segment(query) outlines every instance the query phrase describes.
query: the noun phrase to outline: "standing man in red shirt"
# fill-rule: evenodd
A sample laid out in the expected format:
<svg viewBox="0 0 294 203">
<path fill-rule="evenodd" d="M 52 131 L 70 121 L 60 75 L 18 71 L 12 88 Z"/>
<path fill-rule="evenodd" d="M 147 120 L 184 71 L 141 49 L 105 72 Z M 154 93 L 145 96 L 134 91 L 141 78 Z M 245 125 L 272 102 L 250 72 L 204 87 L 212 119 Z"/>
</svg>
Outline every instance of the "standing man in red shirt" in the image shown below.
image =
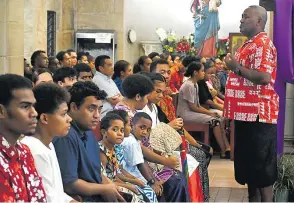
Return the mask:
<svg viewBox="0 0 294 203">
<path fill-rule="evenodd" d="M 46 195 L 43 186 L 41 177 L 38 174 L 35 166 L 33 157 L 29 149 L 26 145 L 22 144 L 18 140 L 21 134 L 30 135 L 34 134 L 37 123 L 37 113 L 34 108 L 35 98 L 32 90 L 32 86 L 30 81 L 24 77 L 12 74 L 7 74 L 3 75 L 0 75 L 0 202 L 46 202 Z"/>
<path fill-rule="evenodd" d="M 248 40 L 239 48 L 234 56 L 228 55 L 225 61 L 227 66 L 231 71 L 229 75 L 226 88 L 224 114 L 226 118 L 235 120 L 235 160 L 234 164 L 235 168 L 235 178 L 238 183 L 248 185 L 249 201 L 253 202 L 266 201 L 273 202 L 273 197 L 272 186 L 277 178 L 277 161 L 276 144 L 278 109 L 279 109 L 278 96 L 274 89 L 274 84 L 276 77 L 277 52 L 272 42 L 264 31 L 267 19 L 267 12 L 263 7 L 257 6 L 251 6 L 243 12 L 240 27 L 241 33 L 248 37 Z"/>
</svg>

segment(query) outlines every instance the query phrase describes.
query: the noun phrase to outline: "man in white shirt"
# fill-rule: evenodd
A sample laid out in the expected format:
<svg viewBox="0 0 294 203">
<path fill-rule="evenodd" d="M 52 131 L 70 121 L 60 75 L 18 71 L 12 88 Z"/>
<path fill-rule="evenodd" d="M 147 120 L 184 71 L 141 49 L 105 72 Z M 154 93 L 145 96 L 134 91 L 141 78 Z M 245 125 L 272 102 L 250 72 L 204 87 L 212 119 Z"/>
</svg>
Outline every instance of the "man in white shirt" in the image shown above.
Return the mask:
<svg viewBox="0 0 294 203">
<path fill-rule="evenodd" d="M 96 58 L 95 62 L 95 66 L 96 70 L 97 70 L 93 79 L 93 82 L 98 86 L 100 90 L 104 90 L 107 94 L 107 98 L 105 99 L 103 103 L 103 107 L 101 111 L 101 118 L 105 116 L 107 112 L 111 111 L 116 104 L 122 99 L 122 96 L 114 81 L 111 78 L 114 72 L 114 69 L 112 61 L 109 56 L 103 55 L 101 55 Z"/>
<path fill-rule="evenodd" d="M 67 102 L 69 101 L 70 97 L 69 93 L 63 88 L 53 83 L 44 83 L 35 87 L 33 91 L 36 99 L 35 109 L 38 114 L 38 122 L 34 136 L 27 136 L 22 139 L 21 142 L 29 147 L 33 156 L 37 170 L 42 179 L 48 202 L 75 202 L 75 200 L 66 194 L 64 191 L 59 164 L 56 155 L 54 146 L 51 141 L 55 135 L 66 136 L 70 127 L 71 117 L 69 117 L 67 113 L 68 109 Z"/>
</svg>

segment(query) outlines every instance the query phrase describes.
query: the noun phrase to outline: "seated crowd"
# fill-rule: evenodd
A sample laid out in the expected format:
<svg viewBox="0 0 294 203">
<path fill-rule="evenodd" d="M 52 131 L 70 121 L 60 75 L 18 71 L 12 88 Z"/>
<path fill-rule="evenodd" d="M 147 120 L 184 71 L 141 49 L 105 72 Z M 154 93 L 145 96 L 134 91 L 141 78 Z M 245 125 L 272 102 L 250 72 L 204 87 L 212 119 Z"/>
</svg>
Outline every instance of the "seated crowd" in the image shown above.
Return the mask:
<svg viewBox="0 0 294 203">
<path fill-rule="evenodd" d="M 11 74 L 0 75 L 0 140 L 0 186 L 1 190 L 0 201 L 57 202 L 76 202 L 80 201 L 91 202 L 111 201 L 144 202 L 172 202 L 209 201 L 209 189 L 208 166 L 213 152 L 212 147 L 198 141 L 184 129 L 184 122 L 209 125 L 220 149 L 220 158 L 230 159 L 230 146 L 226 134 L 227 121 L 222 117 L 224 92 L 228 72 L 221 58 L 206 59 L 197 57 L 152 53 L 147 56 L 141 56 L 133 67 L 128 61 L 120 60 L 114 64 L 110 57 L 102 55 L 95 58 L 87 53 L 77 53 L 72 49 L 59 52 L 55 57 L 48 57 L 45 51 L 35 51 L 31 58 L 31 66 L 24 60 L 24 77 Z M 187 159 L 186 165 L 180 163 L 183 158 Z M 173 99 L 178 99 L 178 105 L 174 106 Z"/>
</svg>

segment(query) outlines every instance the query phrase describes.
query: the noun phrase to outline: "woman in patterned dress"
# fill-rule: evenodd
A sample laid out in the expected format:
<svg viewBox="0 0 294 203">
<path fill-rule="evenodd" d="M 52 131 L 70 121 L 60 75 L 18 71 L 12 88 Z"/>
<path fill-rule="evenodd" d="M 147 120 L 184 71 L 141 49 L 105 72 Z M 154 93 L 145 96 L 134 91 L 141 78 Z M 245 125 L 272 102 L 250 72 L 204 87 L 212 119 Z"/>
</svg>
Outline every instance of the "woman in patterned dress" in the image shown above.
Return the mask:
<svg viewBox="0 0 294 203">
<path fill-rule="evenodd" d="M 166 167 L 168 170 L 160 174 L 164 176 L 163 180 L 167 180 L 163 184 L 163 194 L 166 202 L 185 202 L 190 200 L 188 193 L 186 181 L 183 173 L 179 172 L 174 173 L 174 170 L 171 168 L 175 168 L 178 166 L 179 162 L 177 157 L 168 158 L 158 155 L 150 150 L 143 146 L 142 147 L 143 153 L 145 157 L 152 155 L 155 155 L 151 158 L 158 163 L 170 167 L 168 168 Z M 153 91 L 153 83 L 149 79 L 141 75 L 135 74 L 126 78 L 123 83 L 122 87 L 125 93 L 125 97 L 115 106 L 115 109 L 125 110 L 128 114 L 131 121 L 134 116 L 138 110 L 142 110 L 148 102 L 147 96 Z M 161 178 L 155 172 L 156 179 L 161 181 Z"/>
</svg>

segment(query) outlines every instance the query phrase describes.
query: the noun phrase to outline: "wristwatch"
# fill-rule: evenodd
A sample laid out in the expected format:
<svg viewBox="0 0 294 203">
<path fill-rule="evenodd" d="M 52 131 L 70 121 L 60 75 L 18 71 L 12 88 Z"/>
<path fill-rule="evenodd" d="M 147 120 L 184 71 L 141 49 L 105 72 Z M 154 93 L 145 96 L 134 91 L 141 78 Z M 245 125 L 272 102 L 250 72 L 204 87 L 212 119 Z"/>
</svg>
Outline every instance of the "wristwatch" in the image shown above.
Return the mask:
<svg viewBox="0 0 294 203">
<path fill-rule="evenodd" d="M 147 184 L 147 185 L 151 186 L 156 182 L 154 181 L 156 180 L 152 179 L 148 181 Z"/>
</svg>

